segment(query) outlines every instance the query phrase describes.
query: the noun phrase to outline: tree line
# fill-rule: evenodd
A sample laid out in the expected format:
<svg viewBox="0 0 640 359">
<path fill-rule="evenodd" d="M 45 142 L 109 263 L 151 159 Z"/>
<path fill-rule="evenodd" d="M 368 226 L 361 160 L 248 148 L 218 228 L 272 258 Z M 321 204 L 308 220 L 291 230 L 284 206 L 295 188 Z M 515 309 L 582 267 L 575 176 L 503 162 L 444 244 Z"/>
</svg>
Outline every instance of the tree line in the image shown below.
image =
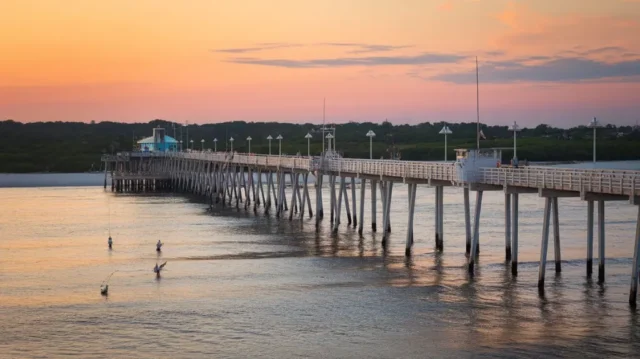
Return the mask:
<svg viewBox="0 0 640 359">
<path fill-rule="evenodd" d="M 307 133 L 311 134 L 311 154 L 316 155 L 322 152 L 321 126 L 309 123 L 299 124 L 268 122 L 246 122 L 240 121 L 186 126 L 176 123 L 157 119 L 146 123 L 90 122 L 47 122 L 25 123 L 10 120 L 0 121 L 0 172 L 8 173 L 41 172 L 82 172 L 100 169 L 101 154 L 132 150 L 140 139 L 151 136 L 153 127 L 164 127 L 167 135 L 183 141 L 183 148 L 191 147 L 197 150 L 214 148 L 213 138 L 218 139 L 217 146 L 218 151 L 231 149 L 230 138 L 234 138 L 233 151 L 246 152 L 248 148 L 247 136 L 252 136 L 251 152 L 265 154 L 269 152 L 267 136 L 273 137 L 271 148 L 273 155 L 278 153 L 277 135 L 282 135 L 282 154 L 307 154 Z M 444 137 L 439 133 L 445 123 L 422 123 L 414 125 L 396 125 L 386 121 L 382 123 L 365 122 L 330 125 L 335 127 L 335 146 L 345 157 L 360 158 L 369 158 L 369 139 L 365 134 L 371 129 L 376 135 L 373 140 L 373 158 L 389 158 L 391 152 L 398 152 L 403 160 L 442 160 L 444 156 Z M 532 128 L 524 128 L 518 132 L 517 151 L 520 160 L 537 161 L 587 161 L 592 159 L 593 130 L 585 126 L 564 129 L 542 124 Z M 637 159 L 640 155 L 640 131 L 637 126 L 623 126 L 607 125 L 597 129 L 597 155 L 599 160 L 624 160 Z M 513 134 L 507 126 L 491 126 L 482 124 L 481 129 L 485 139 L 481 140 L 481 148 L 503 148 L 503 161 L 507 162 L 512 156 Z M 448 136 L 448 159 L 455 158 L 454 148 L 476 148 L 476 123 L 452 123 L 447 125 L 453 133 Z"/>
</svg>

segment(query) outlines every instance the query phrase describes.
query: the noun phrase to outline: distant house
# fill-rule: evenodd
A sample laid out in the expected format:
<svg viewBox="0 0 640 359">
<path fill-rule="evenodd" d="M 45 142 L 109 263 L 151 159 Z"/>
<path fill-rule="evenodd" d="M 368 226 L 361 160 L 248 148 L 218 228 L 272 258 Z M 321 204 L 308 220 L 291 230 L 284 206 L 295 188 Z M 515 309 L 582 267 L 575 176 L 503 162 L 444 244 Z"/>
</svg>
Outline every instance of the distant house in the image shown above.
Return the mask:
<svg viewBox="0 0 640 359">
<path fill-rule="evenodd" d="M 169 136 L 165 135 L 165 129 L 159 127 L 153 129 L 153 136 L 145 138 L 137 142 L 141 151 L 146 152 L 173 152 L 178 150 L 178 142 L 173 138 Z"/>
</svg>

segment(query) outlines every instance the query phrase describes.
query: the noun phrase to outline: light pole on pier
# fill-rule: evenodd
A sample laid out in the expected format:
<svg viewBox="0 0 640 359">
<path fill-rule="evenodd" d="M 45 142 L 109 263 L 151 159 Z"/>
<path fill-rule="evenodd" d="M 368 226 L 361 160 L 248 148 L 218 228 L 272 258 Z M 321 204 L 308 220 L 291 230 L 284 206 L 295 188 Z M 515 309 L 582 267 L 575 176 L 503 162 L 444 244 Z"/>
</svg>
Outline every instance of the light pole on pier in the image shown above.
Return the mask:
<svg viewBox="0 0 640 359">
<path fill-rule="evenodd" d="M 231 136 L 229 140 L 230 142 L 230 152 L 234 153 L 233 152 L 233 146 L 234 138 L 232 137 Z"/>
<path fill-rule="evenodd" d="M 183 141 L 181 140 L 179 141 L 180 145 L 180 152 L 184 151 L 183 150 L 183 144 L 182 146 Z"/>
<path fill-rule="evenodd" d="M 201 151 L 204 151 L 204 144 L 205 140 L 203 139 L 201 139 Z"/>
<path fill-rule="evenodd" d="M 186 131 L 186 140 L 185 142 L 189 148 L 189 142 L 188 125 L 188 120 L 185 125 L 184 124 Z M 191 143 L 193 143 L 193 140 L 191 140 Z"/>
<path fill-rule="evenodd" d="M 511 131 L 513 131 L 513 135 L 514 141 L 513 146 L 514 150 L 513 161 L 515 165 L 517 162 L 517 132 L 521 130 L 519 126 L 517 125 L 516 121 L 514 121 L 512 126 L 508 129 Z"/>
<path fill-rule="evenodd" d="M 281 156 L 281 145 L 283 137 L 280 135 L 279 134 L 277 138 L 276 138 L 279 142 L 279 156 Z"/>
<path fill-rule="evenodd" d="M 246 140 L 248 141 L 248 153 L 251 153 L 251 141 L 252 139 L 249 135 Z"/>
<path fill-rule="evenodd" d="M 593 162 L 595 165 L 596 161 L 596 128 L 601 127 L 601 126 L 598 120 L 597 120 L 595 116 L 592 121 L 589 123 L 588 127 L 594 128 L 593 129 Z"/>
<path fill-rule="evenodd" d="M 269 155 L 271 155 L 271 142 L 273 138 L 270 134 L 267 138 L 269 145 Z"/>
<path fill-rule="evenodd" d="M 215 138 L 213 139 L 214 145 L 214 152 L 217 152 L 217 142 L 218 142 L 217 138 Z"/>
<path fill-rule="evenodd" d="M 313 136 L 309 133 L 308 132 L 305 136 L 306 140 L 307 138 L 308 146 L 308 157 L 310 157 L 310 140 L 312 137 Z"/>
<path fill-rule="evenodd" d="M 452 134 L 452 131 L 448 128 L 449 127 L 445 124 L 439 133 L 440 134 L 444 134 L 445 140 L 444 159 L 445 163 L 447 160 L 447 136 L 450 134 Z"/>
<path fill-rule="evenodd" d="M 374 132 L 371 130 L 369 130 L 366 135 L 366 136 L 370 138 L 370 159 L 372 159 L 372 143 L 373 137 L 375 137 L 376 136 Z"/>
</svg>

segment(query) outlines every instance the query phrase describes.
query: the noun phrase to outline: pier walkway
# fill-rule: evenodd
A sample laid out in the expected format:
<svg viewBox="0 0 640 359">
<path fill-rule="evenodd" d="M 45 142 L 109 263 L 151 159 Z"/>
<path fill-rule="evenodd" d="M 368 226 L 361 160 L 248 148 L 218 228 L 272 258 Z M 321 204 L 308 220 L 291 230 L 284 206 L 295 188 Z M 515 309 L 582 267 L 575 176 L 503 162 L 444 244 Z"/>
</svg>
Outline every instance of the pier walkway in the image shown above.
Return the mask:
<svg viewBox="0 0 640 359">
<path fill-rule="evenodd" d="M 306 206 L 309 217 L 313 217 L 308 177 L 310 173 L 316 177 L 315 198 L 316 226 L 323 219 L 322 188 L 325 177 L 329 180 L 330 218 L 334 232 L 339 228 L 343 202 L 349 225 L 357 226 L 361 235 L 363 230 L 365 191 L 367 180 L 370 184 L 371 210 L 371 229 L 376 232 L 377 195 L 379 186 L 382 216 L 383 242 L 385 246 L 390 227 L 390 206 L 394 184 L 407 184 L 409 191 L 409 213 L 406 243 L 406 255 L 410 256 L 413 243 L 413 222 L 417 185 L 427 185 L 436 189 L 435 242 L 437 251 L 443 251 L 443 186 L 459 187 L 464 197 L 466 244 L 469 272 L 473 273 L 480 242 L 480 219 L 484 191 L 503 191 L 505 196 L 505 258 L 511 262 L 512 275 L 517 276 L 518 260 L 518 202 L 520 194 L 533 193 L 545 198 L 541 244 L 538 287 L 544 291 L 547 252 L 552 222 L 556 272 L 561 272 L 561 256 L 558 202 L 562 197 L 577 197 L 588 202 L 586 218 L 587 263 L 586 274 L 592 276 L 594 212 L 596 205 L 598 214 L 598 281 L 605 281 L 605 201 L 625 201 L 637 207 L 640 203 L 640 171 L 596 169 L 571 169 L 539 166 L 511 167 L 499 167 L 499 154 L 492 150 L 459 150 L 456 162 L 430 162 L 317 157 L 272 156 L 218 152 L 129 152 L 103 156 L 105 167 L 105 189 L 107 185 L 107 173 L 111 171 L 112 191 L 159 190 L 190 191 L 207 197 L 214 204 L 242 206 L 248 209 L 253 201 L 254 212 L 261 204 L 266 214 L 274 204 L 276 217 L 282 217 L 287 210 L 289 219 L 304 218 Z M 635 306 L 640 262 L 640 205 L 634 241 L 629 302 Z M 470 190 L 476 193 L 473 219 L 470 212 Z M 360 207 L 357 215 L 356 177 L 360 180 Z M 287 179 L 292 185 L 290 199 L 286 199 L 285 190 Z M 349 191 L 352 199 L 349 206 Z"/>
</svg>

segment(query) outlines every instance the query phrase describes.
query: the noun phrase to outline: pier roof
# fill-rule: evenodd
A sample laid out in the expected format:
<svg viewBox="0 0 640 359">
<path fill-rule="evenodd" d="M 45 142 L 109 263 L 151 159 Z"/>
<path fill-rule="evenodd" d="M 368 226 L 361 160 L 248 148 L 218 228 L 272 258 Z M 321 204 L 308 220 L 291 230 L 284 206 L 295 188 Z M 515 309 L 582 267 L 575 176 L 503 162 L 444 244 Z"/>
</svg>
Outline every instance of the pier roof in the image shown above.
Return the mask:
<svg viewBox="0 0 640 359">
<path fill-rule="evenodd" d="M 151 144 L 155 143 L 153 135 L 140 140 L 136 143 L 141 144 Z M 177 143 L 177 140 L 169 136 L 164 136 L 164 142 L 167 143 Z"/>
</svg>

